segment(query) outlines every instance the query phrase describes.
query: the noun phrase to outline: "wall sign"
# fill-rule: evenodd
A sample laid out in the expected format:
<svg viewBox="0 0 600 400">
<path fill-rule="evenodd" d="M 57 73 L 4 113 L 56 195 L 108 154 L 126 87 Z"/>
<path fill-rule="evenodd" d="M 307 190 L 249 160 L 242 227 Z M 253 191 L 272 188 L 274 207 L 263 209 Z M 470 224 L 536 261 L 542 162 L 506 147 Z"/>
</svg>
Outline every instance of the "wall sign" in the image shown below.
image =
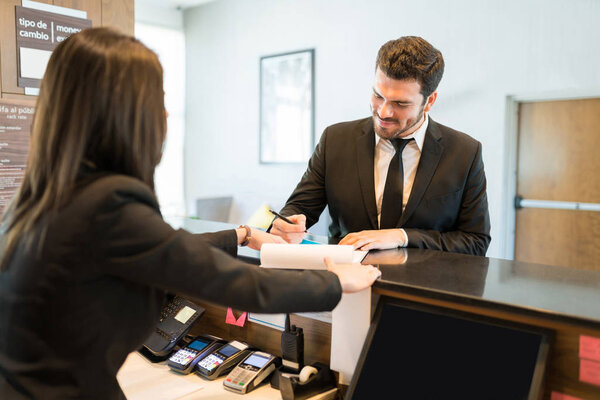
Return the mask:
<svg viewBox="0 0 600 400">
<path fill-rule="evenodd" d="M 314 50 L 301 51 L 270 56 L 260 58 L 260 116 L 259 155 L 260 163 L 305 163 L 310 157 L 314 148 Z"/>
<path fill-rule="evenodd" d="M 35 101 L 0 100 L 0 218 L 7 204 L 16 192 L 23 179 L 27 158 L 29 145 L 30 129 L 33 118 Z"/>
<path fill-rule="evenodd" d="M 38 88 L 52 51 L 57 45 L 69 36 L 84 29 L 93 27 L 90 19 L 79 18 L 15 5 L 17 58 L 17 74 L 19 87 L 33 87 Z"/>
</svg>

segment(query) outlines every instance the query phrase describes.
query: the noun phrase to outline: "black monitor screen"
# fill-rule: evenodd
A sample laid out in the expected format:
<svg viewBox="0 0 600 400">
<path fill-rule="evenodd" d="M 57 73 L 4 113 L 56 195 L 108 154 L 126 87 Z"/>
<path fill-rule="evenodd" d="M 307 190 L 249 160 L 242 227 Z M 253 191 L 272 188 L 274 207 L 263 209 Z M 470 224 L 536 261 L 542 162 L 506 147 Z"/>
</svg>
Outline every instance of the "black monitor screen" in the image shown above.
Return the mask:
<svg viewBox="0 0 600 400">
<path fill-rule="evenodd" d="M 347 395 L 349 399 L 364 399 L 385 398 L 394 392 L 394 398 L 403 399 L 534 399 L 539 397 L 548 349 L 548 332 L 489 319 L 458 312 L 439 309 L 398 300 L 385 299 L 380 302 Z"/>
</svg>

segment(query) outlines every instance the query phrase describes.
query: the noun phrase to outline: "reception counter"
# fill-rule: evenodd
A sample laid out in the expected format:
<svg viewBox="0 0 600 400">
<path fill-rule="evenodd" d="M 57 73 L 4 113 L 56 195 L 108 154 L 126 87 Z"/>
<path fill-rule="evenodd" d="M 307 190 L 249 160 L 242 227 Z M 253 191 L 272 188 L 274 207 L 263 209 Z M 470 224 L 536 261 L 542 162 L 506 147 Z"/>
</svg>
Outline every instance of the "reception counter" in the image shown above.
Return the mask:
<svg viewBox="0 0 600 400">
<path fill-rule="evenodd" d="M 590 360 L 580 356 L 580 342 L 597 344 L 600 340 L 600 272 L 574 269 L 490 258 L 416 249 L 399 249 L 372 253 L 368 255 L 364 262 L 378 265 L 382 272 L 382 277 L 374 286 L 374 292 L 380 295 L 490 318 L 542 328 L 552 333 L 543 392 L 543 398 L 560 399 L 561 393 L 583 399 L 600 399 L 599 373 L 600 359 Z"/>
<path fill-rule="evenodd" d="M 374 305 L 379 300 L 392 298 L 461 313 L 539 328 L 551 333 L 550 347 L 542 393 L 544 399 L 569 399 L 565 395 L 583 399 L 600 399 L 600 272 L 567 268 L 418 249 L 396 249 L 369 253 L 362 263 L 377 265 L 383 274 L 373 287 Z M 226 308 L 203 303 L 208 310 L 195 330 L 246 341 L 273 353 L 279 353 L 280 331 L 250 322 L 243 328 L 224 324 Z M 329 362 L 331 327 L 327 322 L 294 315 L 292 321 L 305 329 L 306 362 Z M 191 219 L 171 219 L 170 224 L 194 232 L 207 232 L 233 228 L 232 225 Z M 258 263 L 258 252 L 243 247 L 238 257 L 253 263 Z M 323 242 L 326 238 L 313 237 L 312 239 Z"/>
</svg>

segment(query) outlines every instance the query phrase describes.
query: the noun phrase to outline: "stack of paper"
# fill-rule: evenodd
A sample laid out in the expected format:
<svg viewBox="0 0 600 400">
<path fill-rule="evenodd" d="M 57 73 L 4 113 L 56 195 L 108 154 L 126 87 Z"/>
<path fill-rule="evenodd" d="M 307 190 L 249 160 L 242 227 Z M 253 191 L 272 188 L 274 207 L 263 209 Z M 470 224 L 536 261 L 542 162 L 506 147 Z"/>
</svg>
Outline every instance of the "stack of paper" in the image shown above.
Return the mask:
<svg viewBox="0 0 600 400">
<path fill-rule="evenodd" d="M 295 269 L 327 269 L 323 258 L 328 257 L 334 262 L 338 264 L 353 263 L 360 263 L 367 253 L 366 251 L 355 251 L 351 245 L 327 245 L 297 244 L 264 244 L 261 249 L 260 255 L 261 263 L 261 267 L 268 268 Z"/>
<path fill-rule="evenodd" d="M 351 380 L 369 328 L 371 304 L 371 287 L 360 292 L 349 294 L 343 294 L 341 300 L 332 313 L 331 368 L 339 372 L 340 383 L 348 385 Z M 345 245 L 284 244 L 264 244 L 261 249 L 261 267 L 268 268 L 307 269 L 327 269 L 323 259 L 328 257 L 337 264 L 362 262 L 368 251 L 354 251 L 353 246 Z M 283 329 L 284 314 L 274 316 L 259 314 L 251 314 L 250 319 L 256 318 L 262 323 Z M 264 322 L 264 319 L 278 317 L 279 321 Z"/>
</svg>

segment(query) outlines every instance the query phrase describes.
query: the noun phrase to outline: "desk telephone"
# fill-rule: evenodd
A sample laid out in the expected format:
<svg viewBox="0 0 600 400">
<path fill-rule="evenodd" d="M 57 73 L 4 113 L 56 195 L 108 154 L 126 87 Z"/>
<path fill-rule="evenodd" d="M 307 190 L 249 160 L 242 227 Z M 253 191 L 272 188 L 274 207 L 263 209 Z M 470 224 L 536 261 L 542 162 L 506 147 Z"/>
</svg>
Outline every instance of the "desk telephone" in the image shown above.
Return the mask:
<svg viewBox="0 0 600 400">
<path fill-rule="evenodd" d="M 163 307 L 161 317 L 153 333 L 148 337 L 144 343 L 144 347 L 150 351 L 154 356 L 166 356 L 173 350 L 178 342 L 183 338 L 193 325 L 204 313 L 205 309 L 181 297 L 176 296 Z"/>
</svg>

